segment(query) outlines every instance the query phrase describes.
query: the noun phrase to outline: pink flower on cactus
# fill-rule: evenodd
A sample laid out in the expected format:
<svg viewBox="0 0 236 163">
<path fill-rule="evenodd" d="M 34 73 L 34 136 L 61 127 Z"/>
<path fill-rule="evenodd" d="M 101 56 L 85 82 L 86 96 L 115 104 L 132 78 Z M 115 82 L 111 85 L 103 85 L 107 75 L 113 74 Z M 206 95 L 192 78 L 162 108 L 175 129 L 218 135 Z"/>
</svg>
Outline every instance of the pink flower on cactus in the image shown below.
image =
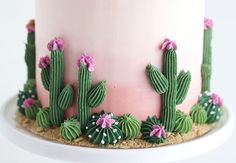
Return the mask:
<svg viewBox="0 0 236 163">
<path fill-rule="evenodd" d="M 103 128 L 112 128 L 112 123 L 113 125 L 116 121 L 114 119 L 110 118 L 111 117 L 107 114 L 103 114 L 96 122 L 96 125 L 101 126 Z"/>
<path fill-rule="evenodd" d="M 166 133 L 164 127 L 165 126 L 159 125 L 153 125 L 152 127 L 152 131 L 150 132 L 150 136 L 154 136 L 158 138 L 165 137 L 166 137 Z"/>
<path fill-rule="evenodd" d="M 219 105 L 221 108 L 223 105 L 223 100 L 218 94 L 214 93 L 212 93 L 211 97 L 214 105 Z"/>
<path fill-rule="evenodd" d="M 51 51 L 60 50 L 61 52 L 64 51 L 64 40 L 63 39 L 58 37 L 59 38 L 55 38 L 49 42 L 47 46 L 50 52 Z"/>
<path fill-rule="evenodd" d="M 176 41 L 171 41 L 170 39 L 166 38 L 160 48 L 162 51 L 166 51 L 171 49 L 175 49 L 176 51 L 177 47 Z"/>
<path fill-rule="evenodd" d="M 43 69 L 47 68 L 50 64 L 50 60 L 49 56 L 44 56 L 46 57 L 41 57 L 39 61 L 39 66 L 38 64 L 39 68 Z"/>
<path fill-rule="evenodd" d="M 28 98 L 26 99 L 25 99 L 23 103 L 23 107 L 26 109 L 30 107 L 36 103 L 36 100 L 32 98 Z"/>
<path fill-rule="evenodd" d="M 206 18 L 204 20 L 204 29 L 207 30 L 213 28 L 214 24 L 212 19 Z"/>
<path fill-rule="evenodd" d="M 95 70 L 94 67 L 94 58 L 93 57 L 86 54 L 83 54 L 78 61 L 78 66 L 79 68 L 81 63 L 87 66 L 89 71 L 91 72 Z"/>
<path fill-rule="evenodd" d="M 28 33 L 36 32 L 35 31 L 35 21 L 34 20 L 30 20 L 26 26 Z"/>
</svg>

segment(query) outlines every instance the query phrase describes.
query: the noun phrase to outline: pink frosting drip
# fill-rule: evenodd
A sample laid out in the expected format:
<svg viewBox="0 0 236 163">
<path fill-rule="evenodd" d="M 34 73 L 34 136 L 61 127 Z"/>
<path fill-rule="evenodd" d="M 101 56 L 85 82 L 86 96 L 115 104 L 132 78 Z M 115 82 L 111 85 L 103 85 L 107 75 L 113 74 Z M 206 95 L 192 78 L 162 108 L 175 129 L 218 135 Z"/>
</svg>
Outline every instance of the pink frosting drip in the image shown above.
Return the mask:
<svg viewBox="0 0 236 163">
<path fill-rule="evenodd" d="M 23 105 L 25 109 L 29 108 L 30 107 L 36 103 L 36 100 L 35 100 L 31 98 L 28 98 L 24 100 Z"/>
<path fill-rule="evenodd" d="M 44 56 L 46 57 L 41 57 L 39 61 L 39 66 L 38 64 L 39 68 L 44 69 L 42 68 L 47 68 L 50 64 L 50 57 L 48 56 Z"/>
<path fill-rule="evenodd" d="M 177 45 L 176 41 L 171 41 L 170 39 L 166 38 L 162 44 L 160 48 L 162 51 L 166 51 L 171 49 L 175 49 L 176 50 L 177 49 Z"/>
<path fill-rule="evenodd" d="M 91 72 L 95 70 L 94 67 L 94 63 L 95 61 L 93 57 L 86 54 L 83 54 L 78 60 L 78 67 L 79 67 L 81 63 L 86 65 L 87 66 L 89 71 Z"/>
<path fill-rule="evenodd" d="M 57 50 L 64 51 L 64 40 L 62 38 L 58 37 L 59 38 L 55 38 L 49 42 L 47 46 L 49 51 L 53 51 Z"/>
<path fill-rule="evenodd" d="M 213 28 L 214 24 L 212 19 L 206 18 L 204 20 L 204 29 L 207 30 Z"/>
<path fill-rule="evenodd" d="M 165 131 L 164 126 L 160 125 L 153 125 L 152 127 L 152 131 L 150 132 L 150 136 L 154 136 L 158 138 L 165 137 L 166 136 L 166 132 Z"/>
<path fill-rule="evenodd" d="M 103 128 L 112 128 L 112 124 L 116 123 L 115 122 L 115 120 L 111 118 L 110 117 L 108 114 L 104 114 L 96 121 L 96 125 L 101 126 Z"/>
<path fill-rule="evenodd" d="M 223 105 L 223 98 L 221 98 L 218 94 L 214 93 L 212 93 L 211 97 L 213 101 L 214 106 L 215 105 L 219 105 L 221 108 Z"/>
<path fill-rule="evenodd" d="M 28 33 L 36 32 L 35 31 L 35 22 L 32 18 L 32 20 L 30 20 L 26 26 Z"/>
</svg>

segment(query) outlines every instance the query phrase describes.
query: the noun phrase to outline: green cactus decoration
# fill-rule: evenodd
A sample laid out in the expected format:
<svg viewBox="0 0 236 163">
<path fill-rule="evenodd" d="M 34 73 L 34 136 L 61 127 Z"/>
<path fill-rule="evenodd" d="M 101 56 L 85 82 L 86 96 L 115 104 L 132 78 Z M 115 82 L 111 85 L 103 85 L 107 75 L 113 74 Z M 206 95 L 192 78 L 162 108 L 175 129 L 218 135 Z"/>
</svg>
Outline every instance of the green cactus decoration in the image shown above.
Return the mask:
<svg viewBox="0 0 236 163">
<path fill-rule="evenodd" d="M 27 39 L 25 54 L 25 63 L 26 61 L 28 75 L 28 79 L 35 79 L 35 75 L 36 71 L 35 69 L 36 57 L 35 40 L 35 25 L 34 20 L 31 20 L 27 25 L 28 34 Z"/>
<path fill-rule="evenodd" d="M 72 119 L 65 120 L 64 123 L 61 124 L 60 129 L 60 134 L 63 139 L 71 141 L 72 140 L 80 137 L 81 133 L 80 126 L 80 124 L 77 119 L 71 118 Z"/>
<path fill-rule="evenodd" d="M 147 141 L 148 142 L 158 144 L 163 143 L 166 138 L 166 135 L 165 130 L 163 125 L 162 127 L 161 121 L 155 116 L 151 117 L 148 117 L 147 120 L 142 122 L 141 130 L 143 137 L 143 139 Z"/>
<path fill-rule="evenodd" d="M 94 144 L 106 145 L 111 144 L 115 144 L 119 142 L 122 138 L 122 132 L 118 125 L 119 123 L 117 120 L 117 119 L 113 114 L 102 111 L 100 114 L 96 113 L 91 116 L 91 118 L 87 124 L 86 129 L 86 135 L 89 139 L 90 142 Z"/>
<path fill-rule="evenodd" d="M 119 125 L 123 133 L 124 138 L 127 139 L 134 139 L 138 137 L 140 133 L 141 127 L 141 123 L 137 118 L 130 114 L 126 114 L 122 115 L 122 116 L 118 118 Z"/>
<path fill-rule="evenodd" d="M 78 107 L 78 114 L 79 112 L 78 119 L 79 121 L 81 126 L 81 130 L 84 131 L 85 127 L 89 120 L 91 115 L 91 108 L 99 106 L 104 100 L 105 98 L 106 92 L 105 81 L 100 82 L 100 83 L 93 87 L 91 86 L 92 82 L 92 78 L 91 71 L 95 70 L 94 69 L 93 66 L 94 62 L 92 57 L 89 56 L 84 54 L 81 57 L 78 61 L 79 70 L 78 75 L 78 95 L 77 99 Z"/>
<path fill-rule="evenodd" d="M 174 131 L 178 133 L 187 133 L 191 131 L 192 129 L 193 122 L 190 116 L 180 111 L 177 111 L 176 114 L 176 122 Z"/>
<path fill-rule="evenodd" d="M 35 120 L 38 112 L 39 111 L 39 107 L 41 106 L 39 101 L 35 100 L 31 98 L 26 98 L 28 99 L 25 99 L 23 103 L 23 107 L 25 108 L 25 116 L 30 119 Z"/>
<path fill-rule="evenodd" d="M 223 108 L 222 110 L 223 104 L 223 99 L 218 95 L 214 93 L 211 94 L 211 93 L 206 92 L 200 95 L 198 103 L 203 107 L 204 107 L 206 112 L 207 112 L 207 119 L 206 123 L 214 123 L 220 120 L 220 119 L 223 114 Z"/>
<path fill-rule="evenodd" d="M 199 104 L 195 104 L 192 108 L 191 114 L 190 114 L 192 119 L 194 123 L 199 124 L 204 124 L 207 120 L 207 113 L 204 108 L 205 107 L 203 107 Z"/>
<path fill-rule="evenodd" d="M 164 52 L 163 65 L 163 74 L 155 67 L 149 64 L 146 68 L 147 74 L 148 77 L 151 84 L 156 92 L 162 95 L 162 112 L 161 119 L 166 131 L 170 132 L 174 130 L 176 117 L 176 106 L 177 104 L 181 104 L 184 100 L 187 94 L 190 84 L 191 80 L 191 76 L 190 72 L 187 72 L 181 71 L 179 75 L 177 77 L 177 56 L 176 51 L 175 51 L 177 47 L 175 42 L 168 39 L 166 39 L 162 45 L 161 50 L 165 51 Z"/>
<path fill-rule="evenodd" d="M 49 118 L 49 108 L 42 108 L 44 109 L 40 109 L 38 113 L 37 112 L 36 121 L 37 125 L 42 128 L 50 128 L 52 125 Z"/>
<path fill-rule="evenodd" d="M 48 68 L 43 68 L 41 71 L 41 77 L 42 83 L 45 89 L 49 91 L 50 85 L 50 66 L 46 67 Z"/>
<path fill-rule="evenodd" d="M 58 100 L 58 106 L 64 110 L 70 107 L 71 105 L 72 107 L 73 102 L 74 92 L 73 87 L 70 85 L 66 85 L 65 87 L 60 94 Z"/>
<path fill-rule="evenodd" d="M 203 58 L 201 67 L 202 83 L 202 90 L 201 88 L 202 93 L 206 91 L 210 91 L 210 84 L 212 73 L 212 50 L 211 46 L 212 38 L 212 31 L 213 23 L 211 19 L 206 18 L 204 23 L 205 27 L 204 32 L 204 36 L 203 53 Z"/>
</svg>

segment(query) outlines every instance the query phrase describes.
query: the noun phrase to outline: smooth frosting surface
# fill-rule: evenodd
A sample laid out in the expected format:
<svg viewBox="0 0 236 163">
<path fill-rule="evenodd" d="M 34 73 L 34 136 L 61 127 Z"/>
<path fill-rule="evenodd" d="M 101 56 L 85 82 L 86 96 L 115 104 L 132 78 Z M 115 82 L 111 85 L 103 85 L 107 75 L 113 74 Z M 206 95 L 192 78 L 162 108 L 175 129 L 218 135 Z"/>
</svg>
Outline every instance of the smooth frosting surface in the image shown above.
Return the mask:
<svg viewBox="0 0 236 163">
<path fill-rule="evenodd" d="M 94 83 L 106 79 L 107 91 L 106 99 L 100 107 L 92 110 L 96 112 L 103 110 L 119 115 L 127 113 L 131 113 L 141 120 L 145 120 L 149 115 L 155 115 L 160 116 L 161 106 L 160 96 L 152 88 L 147 78 L 145 71 L 146 65 L 150 63 L 160 68 L 162 67 L 162 53 L 159 47 L 165 38 L 169 38 L 175 40 L 178 44 L 178 70 L 184 69 L 190 71 L 192 75 L 192 80 L 186 100 L 180 105 L 177 108 L 188 112 L 193 104 L 197 102 L 201 87 L 201 82 L 200 67 L 202 59 L 202 54 L 204 23 L 204 0 L 115 0 L 54 0 L 36 0 L 36 32 L 37 64 L 41 57 L 49 53 L 47 46 L 48 41 L 55 37 L 62 37 L 65 42 L 65 83 L 77 87 L 77 59 L 85 52 L 91 55 L 95 58 L 95 71 L 92 72 Z M 40 100 L 42 101 L 43 106 L 48 106 L 49 99 L 48 93 L 43 87 L 40 77 L 40 69 L 37 67 L 37 88 Z M 67 116 L 77 113 L 76 104 L 75 103 L 72 108 L 67 111 Z"/>
</svg>

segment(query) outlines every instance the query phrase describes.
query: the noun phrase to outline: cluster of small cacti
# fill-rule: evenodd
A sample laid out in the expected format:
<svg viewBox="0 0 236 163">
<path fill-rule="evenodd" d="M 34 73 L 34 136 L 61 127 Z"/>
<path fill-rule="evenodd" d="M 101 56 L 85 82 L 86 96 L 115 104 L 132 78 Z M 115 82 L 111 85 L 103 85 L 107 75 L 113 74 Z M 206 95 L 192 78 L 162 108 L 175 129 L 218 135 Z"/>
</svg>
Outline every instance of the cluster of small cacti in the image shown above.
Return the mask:
<svg viewBox="0 0 236 163">
<path fill-rule="evenodd" d="M 162 95 L 162 112 L 161 119 L 162 123 L 165 127 L 166 131 L 170 132 L 174 130 L 175 126 L 176 116 L 176 105 L 182 103 L 186 97 L 189 87 L 191 80 L 191 76 L 190 72 L 187 72 L 181 71 L 179 75 L 177 77 L 177 56 L 176 52 L 177 46 L 175 41 L 171 41 L 167 38 L 162 45 L 160 49 L 164 52 L 163 63 L 163 73 L 159 72 L 161 71 L 155 67 L 154 66 L 149 64 L 146 68 L 148 78 L 151 84 L 156 92 Z"/>
</svg>

